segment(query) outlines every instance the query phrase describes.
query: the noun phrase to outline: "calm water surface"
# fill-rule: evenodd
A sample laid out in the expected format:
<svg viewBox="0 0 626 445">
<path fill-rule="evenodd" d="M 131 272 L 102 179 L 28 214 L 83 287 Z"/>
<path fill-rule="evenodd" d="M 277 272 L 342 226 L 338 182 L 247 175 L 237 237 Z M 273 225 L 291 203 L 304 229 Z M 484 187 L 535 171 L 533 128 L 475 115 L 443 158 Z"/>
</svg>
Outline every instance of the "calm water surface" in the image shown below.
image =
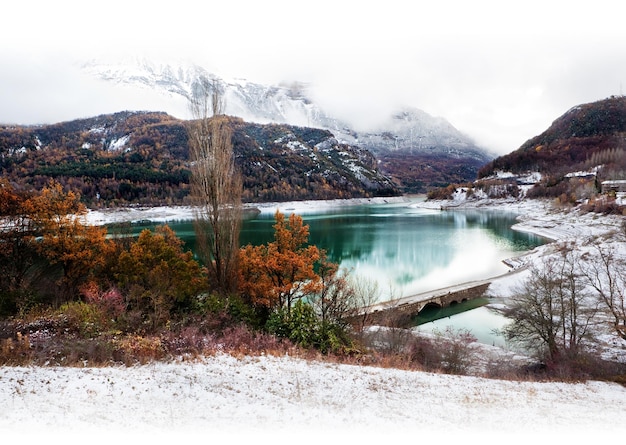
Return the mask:
<svg viewBox="0 0 626 445">
<path fill-rule="evenodd" d="M 325 250 L 331 260 L 352 271 L 353 275 L 377 281 L 381 292 L 381 299 L 397 298 L 473 280 L 489 278 L 505 273 L 510 269 L 501 262 L 546 242 L 541 237 L 511 230 L 517 214 L 495 210 L 476 210 L 436 211 L 411 207 L 404 203 L 396 204 L 351 206 L 316 212 L 300 213 L 310 230 L 309 242 Z M 427 329 L 445 329 L 445 323 L 468 328 L 478 337 L 478 328 L 492 329 L 501 327 L 506 320 L 483 307 L 452 316 L 444 315 L 443 319 L 423 326 Z M 240 237 L 241 245 L 262 244 L 273 240 L 274 213 L 262 213 L 244 221 Z M 195 235 L 191 221 L 168 223 L 192 249 Z M 489 343 L 495 342 L 488 334 L 484 339 L 481 333 L 479 340 Z M 289 209 L 281 209 L 282 213 L 289 214 Z"/>
</svg>

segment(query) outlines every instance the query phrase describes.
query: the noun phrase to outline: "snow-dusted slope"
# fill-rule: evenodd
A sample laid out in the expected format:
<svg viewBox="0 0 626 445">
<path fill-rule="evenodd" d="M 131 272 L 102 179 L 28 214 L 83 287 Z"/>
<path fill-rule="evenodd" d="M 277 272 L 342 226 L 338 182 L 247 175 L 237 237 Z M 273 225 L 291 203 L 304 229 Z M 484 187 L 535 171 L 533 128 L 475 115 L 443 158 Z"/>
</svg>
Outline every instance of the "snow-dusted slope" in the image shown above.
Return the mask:
<svg viewBox="0 0 626 445">
<path fill-rule="evenodd" d="M 319 443 L 323 440 L 333 443 L 365 443 L 380 444 L 401 442 L 460 443 L 546 443 L 557 438 L 559 443 L 602 443 L 618 443 L 626 431 L 623 420 L 626 413 L 626 389 L 616 384 L 593 382 L 574 384 L 502 381 L 410 371 L 312 362 L 286 357 L 234 357 L 222 354 L 196 363 L 154 364 L 128 368 L 0 368 L 0 435 L 11 443 L 155 443 L 219 443 L 222 438 L 228 443 Z"/>
<path fill-rule="evenodd" d="M 224 95 L 226 106 L 226 114 L 240 117 L 248 121 L 260 123 L 282 123 L 328 129 L 341 127 L 346 125 L 327 115 L 306 96 L 306 85 L 301 83 L 282 84 L 275 86 L 267 86 L 241 79 L 221 79 L 198 65 L 180 65 L 176 67 L 168 64 L 157 64 L 142 60 L 129 60 L 119 63 L 106 63 L 92 61 L 83 65 L 83 70 L 89 74 L 100 79 L 122 85 L 129 85 L 163 93 L 167 96 L 179 96 L 189 98 L 197 81 L 201 77 L 218 81 L 224 90 Z M 164 107 L 169 106 L 164 100 Z M 170 111 L 166 109 L 158 111 Z"/>
<path fill-rule="evenodd" d="M 371 131 L 355 133 L 352 140 L 349 134 L 342 134 L 343 138 L 352 143 L 359 144 L 375 153 L 386 151 L 402 151 L 410 153 L 427 152 L 431 154 L 435 153 L 458 157 L 472 157 L 487 162 L 491 156 L 475 145 L 472 140 L 458 130 L 444 118 L 434 117 L 419 109 L 407 107 L 391 116 Z"/>
</svg>

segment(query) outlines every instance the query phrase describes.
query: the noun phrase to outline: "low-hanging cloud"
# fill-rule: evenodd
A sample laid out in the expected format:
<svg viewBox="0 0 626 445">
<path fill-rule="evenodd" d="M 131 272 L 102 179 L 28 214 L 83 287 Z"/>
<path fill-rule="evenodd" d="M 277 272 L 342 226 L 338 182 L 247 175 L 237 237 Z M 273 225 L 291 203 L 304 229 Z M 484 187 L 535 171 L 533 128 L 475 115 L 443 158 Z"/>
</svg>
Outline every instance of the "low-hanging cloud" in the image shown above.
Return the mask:
<svg viewBox="0 0 626 445">
<path fill-rule="evenodd" d="M 163 109 L 163 100 L 150 92 L 113 87 L 85 77 L 76 66 L 79 60 L 132 54 L 163 61 L 182 57 L 226 77 L 242 77 L 264 84 L 286 81 L 308 82 L 311 96 L 327 111 L 359 128 L 369 128 L 403 106 L 417 107 L 432 115 L 443 117 L 482 146 L 497 153 L 508 153 L 548 127 L 552 121 L 572 106 L 622 93 L 626 85 L 626 62 L 622 61 L 626 43 L 621 18 L 609 1 L 599 0 L 590 5 L 572 1 L 564 5 L 533 0 L 513 5 L 485 0 L 474 2 L 447 0 L 416 5 L 392 0 L 381 4 L 322 1 L 297 6 L 283 0 L 222 2 L 199 14 L 196 1 L 181 0 L 175 4 L 153 1 L 149 7 L 116 0 L 103 4 L 99 10 L 76 8 L 72 3 L 62 2 L 11 2 L 2 11 L 10 18 L 0 30 L 0 56 L 4 66 L 0 73 L 0 123 L 46 123 L 129 109 Z M 185 103 L 168 103 L 174 113 L 184 117 Z"/>
</svg>

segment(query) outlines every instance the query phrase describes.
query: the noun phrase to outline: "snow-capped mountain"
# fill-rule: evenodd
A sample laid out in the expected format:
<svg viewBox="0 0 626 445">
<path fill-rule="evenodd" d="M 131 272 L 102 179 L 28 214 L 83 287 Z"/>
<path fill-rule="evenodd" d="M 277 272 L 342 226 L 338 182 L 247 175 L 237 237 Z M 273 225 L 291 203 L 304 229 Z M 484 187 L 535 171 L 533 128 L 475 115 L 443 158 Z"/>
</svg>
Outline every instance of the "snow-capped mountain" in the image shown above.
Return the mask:
<svg viewBox="0 0 626 445">
<path fill-rule="evenodd" d="M 334 129 L 348 126 L 347 125 L 327 115 L 306 95 L 307 85 L 299 82 L 268 86 L 241 79 L 221 79 L 199 66 L 195 65 L 178 66 L 154 64 L 146 61 L 136 60 L 129 62 L 114 64 L 92 61 L 83 65 L 83 71 L 100 79 L 118 84 L 138 87 L 161 92 L 166 96 L 179 96 L 185 99 L 191 97 L 194 86 L 201 77 L 217 81 L 223 90 L 226 107 L 225 114 L 236 116 L 248 121 L 259 123 L 280 123 L 326 129 Z M 163 105 L 167 109 L 167 101 Z M 165 109 L 160 111 L 172 112 Z"/>
<path fill-rule="evenodd" d="M 465 157 L 469 156 L 486 162 L 491 158 L 486 152 L 475 145 L 472 140 L 458 130 L 442 117 L 434 117 L 423 111 L 416 108 L 406 107 L 380 124 L 376 130 L 351 134 L 342 134 L 341 138 L 350 143 L 360 145 L 379 155 L 385 152 L 398 152 L 417 153 L 424 152 L 432 154 L 437 153 L 457 157 Z"/>
<path fill-rule="evenodd" d="M 309 97 L 306 84 L 297 82 L 269 86 L 240 79 L 221 79 L 198 65 L 177 66 L 153 64 L 147 61 L 135 60 L 127 63 L 114 64 L 91 61 L 83 66 L 84 71 L 103 80 L 161 91 L 165 94 L 189 98 L 196 82 L 201 76 L 218 81 L 224 90 L 226 114 L 237 116 L 249 121 L 260 123 L 280 123 L 326 129 L 334 133 L 337 138 L 346 142 L 365 144 L 376 153 L 382 150 L 405 150 L 414 151 L 431 150 L 444 147 L 460 151 L 477 148 L 471 139 L 459 131 L 444 118 L 434 117 L 419 109 L 406 107 L 367 131 L 354 131 L 349 124 L 328 114 Z"/>
<path fill-rule="evenodd" d="M 365 130 L 355 130 L 350 124 L 329 114 L 311 98 L 307 84 L 296 82 L 270 86 L 239 79 L 221 79 L 199 66 L 159 64 L 136 59 L 115 64 L 92 61 L 83 65 L 83 71 L 94 77 L 121 85 L 141 88 L 161 92 L 164 98 L 186 100 L 191 96 L 194 86 L 201 77 L 215 80 L 222 88 L 226 106 L 225 113 L 255 123 L 277 123 L 324 129 L 332 132 L 339 142 L 362 147 L 374 153 L 381 162 L 381 168 L 395 179 L 399 185 L 422 184 L 408 191 L 421 193 L 430 185 L 439 185 L 451 181 L 465 181 L 475 179 L 478 169 L 494 157 L 476 145 L 470 138 L 459 131 L 444 118 L 432 116 L 418 108 L 404 107 L 384 121 Z M 417 174 L 418 170 L 407 167 L 407 163 L 422 165 L 428 168 L 428 178 L 406 177 Z M 165 100 L 162 110 L 175 115 Z M 398 167 L 399 157 L 403 165 Z"/>
</svg>

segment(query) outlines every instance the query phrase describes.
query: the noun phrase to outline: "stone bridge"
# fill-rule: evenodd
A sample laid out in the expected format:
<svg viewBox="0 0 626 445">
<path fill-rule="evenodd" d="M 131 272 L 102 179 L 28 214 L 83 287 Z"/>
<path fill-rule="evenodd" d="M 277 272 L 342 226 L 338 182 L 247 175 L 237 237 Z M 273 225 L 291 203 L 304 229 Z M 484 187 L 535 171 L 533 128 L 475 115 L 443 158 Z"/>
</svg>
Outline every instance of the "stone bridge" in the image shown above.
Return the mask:
<svg viewBox="0 0 626 445">
<path fill-rule="evenodd" d="M 371 306 L 365 309 L 363 313 L 367 321 L 366 325 L 377 325 L 397 327 L 407 327 L 411 325 L 411 320 L 423 310 L 428 307 L 446 307 L 463 302 L 483 297 L 491 281 L 475 281 L 458 285 L 388 301 Z"/>
</svg>

